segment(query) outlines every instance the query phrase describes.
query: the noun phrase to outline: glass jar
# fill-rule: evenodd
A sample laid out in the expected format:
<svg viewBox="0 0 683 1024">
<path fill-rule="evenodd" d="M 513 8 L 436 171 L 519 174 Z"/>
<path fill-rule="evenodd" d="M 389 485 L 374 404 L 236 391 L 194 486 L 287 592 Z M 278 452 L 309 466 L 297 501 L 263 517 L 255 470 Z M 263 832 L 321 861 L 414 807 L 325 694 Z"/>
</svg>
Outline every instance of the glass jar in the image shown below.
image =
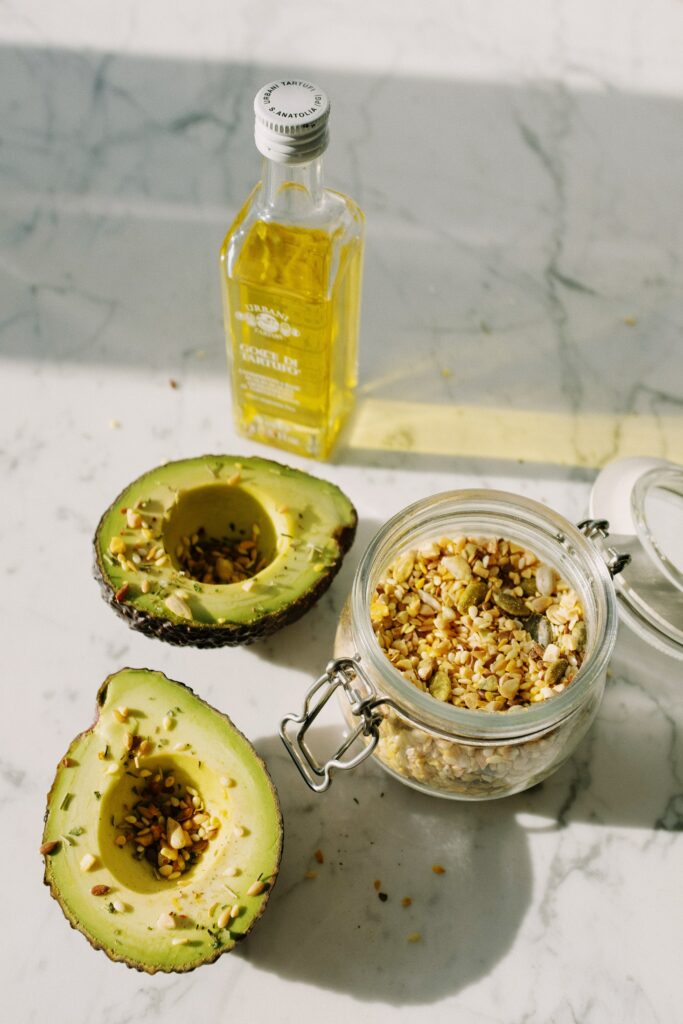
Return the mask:
<svg viewBox="0 0 683 1024">
<path fill-rule="evenodd" d="M 377 534 L 361 558 L 337 631 L 334 660 L 308 693 L 303 714 L 286 716 L 280 734 L 308 785 L 319 792 L 327 788 L 334 769 L 353 768 L 371 754 L 396 779 L 425 793 L 460 800 L 485 800 L 514 794 L 541 782 L 570 756 L 592 723 L 600 703 L 617 631 L 617 607 L 611 576 L 622 569 L 625 561 L 611 549 L 601 550 L 592 543 L 593 520 L 581 525 L 586 533 L 540 503 L 513 494 L 486 490 L 466 490 L 445 493 L 417 502 L 394 516 Z M 436 700 L 410 683 L 387 659 L 374 635 L 369 608 L 377 583 L 401 553 L 442 537 L 464 536 L 505 538 L 530 550 L 559 573 L 578 594 L 584 610 L 587 638 L 584 660 L 576 677 L 563 692 L 529 707 L 496 712 L 463 708 Z M 339 750 L 325 763 L 318 761 L 305 739 L 308 729 L 333 693 L 337 691 L 350 732 Z"/>
</svg>

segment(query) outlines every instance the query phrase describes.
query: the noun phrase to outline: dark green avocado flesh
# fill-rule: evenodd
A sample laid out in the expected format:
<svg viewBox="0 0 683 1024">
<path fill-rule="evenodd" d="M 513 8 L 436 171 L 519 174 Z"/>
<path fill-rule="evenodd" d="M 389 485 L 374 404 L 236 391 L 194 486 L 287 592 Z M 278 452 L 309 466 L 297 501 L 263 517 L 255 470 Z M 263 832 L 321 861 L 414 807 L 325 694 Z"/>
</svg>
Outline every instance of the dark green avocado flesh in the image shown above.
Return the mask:
<svg viewBox="0 0 683 1024">
<path fill-rule="evenodd" d="M 277 794 L 263 762 L 232 722 L 184 686 L 155 671 L 125 668 L 106 679 L 97 695 L 98 716 L 92 727 L 75 738 L 61 762 L 47 800 L 43 840 L 45 881 L 70 923 L 110 957 L 144 972 L 183 972 L 213 961 L 243 939 L 263 912 L 278 872 L 282 846 L 282 820 Z M 174 858 L 183 871 L 172 868 Z"/>
<path fill-rule="evenodd" d="M 333 484 L 267 459 L 212 455 L 169 463 L 140 476 L 118 496 L 101 518 L 94 538 L 95 572 L 107 601 L 133 628 L 173 644 L 212 647 L 250 643 L 301 617 L 328 588 L 354 538 L 357 522 L 356 510 L 346 496 Z M 192 569 L 182 555 L 196 539 L 210 549 L 212 540 L 236 547 L 255 538 L 256 549 L 255 573 L 237 582 L 220 582 Z"/>
</svg>

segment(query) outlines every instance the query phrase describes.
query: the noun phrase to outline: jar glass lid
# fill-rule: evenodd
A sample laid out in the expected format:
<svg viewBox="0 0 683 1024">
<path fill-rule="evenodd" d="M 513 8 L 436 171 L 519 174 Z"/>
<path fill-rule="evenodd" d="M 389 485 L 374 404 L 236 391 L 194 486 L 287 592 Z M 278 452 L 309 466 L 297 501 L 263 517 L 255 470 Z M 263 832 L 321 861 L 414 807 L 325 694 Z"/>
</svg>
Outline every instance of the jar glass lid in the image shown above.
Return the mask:
<svg viewBox="0 0 683 1024">
<path fill-rule="evenodd" d="M 601 542 L 606 549 L 616 549 L 631 556 L 630 562 L 614 580 L 620 613 L 626 623 L 649 643 L 668 654 L 683 660 L 683 467 L 664 460 L 648 458 L 627 458 L 611 463 L 599 475 L 591 492 L 590 513 L 592 518 L 606 521 L 606 529 Z"/>
</svg>

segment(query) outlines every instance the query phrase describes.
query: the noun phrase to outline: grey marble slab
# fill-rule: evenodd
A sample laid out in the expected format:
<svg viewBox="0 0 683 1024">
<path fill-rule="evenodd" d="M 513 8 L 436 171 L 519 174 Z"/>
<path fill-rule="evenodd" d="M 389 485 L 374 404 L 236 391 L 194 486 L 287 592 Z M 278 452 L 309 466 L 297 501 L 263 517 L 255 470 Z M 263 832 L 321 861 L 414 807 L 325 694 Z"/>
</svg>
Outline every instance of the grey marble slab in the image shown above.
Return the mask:
<svg viewBox="0 0 683 1024">
<path fill-rule="evenodd" d="M 200 1011 L 211 1021 L 369 1020 L 668 1024 L 679 1019 L 683 779 L 681 669 L 622 630 L 598 721 L 571 761 L 536 791 L 487 805 L 444 804 L 408 791 L 371 766 L 338 780 L 327 798 L 308 795 L 275 739 L 277 726 L 330 656 L 337 618 L 362 549 L 386 517 L 420 496 L 459 486 L 496 486 L 538 498 L 574 520 L 584 516 L 595 465 L 633 449 L 682 459 L 681 183 L 683 166 L 680 96 L 619 87 L 576 89 L 565 81 L 464 79 L 431 73 L 426 49 L 419 73 L 379 60 L 377 70 L 298 66 L 323 80 L 335 103 L 329 179 L 364 204 L 368 219 L 359 416 L 331 466 L 311 467 L 344 487 L 362 515 L 358 541 L 333 589 L 305 619 L 252 649 L 211 652 L 171 649 L 126 630 L 100 599 L 90 573 L 92 531 L 101 512 L 129 480 L 160 461 L 210 451 L 268 452 L 236 438 L 231 427 L 217 276 L 217 250 L 230 221 L 258 173 L 249 115 L 252 92 L 282 66 L 247 50 L 242 61 L 140 52 L 106 52 L 32 44 L 23 38 L 0 45 L 0 624 L 3 702 L 0 801 L 9 838 L 0 848 L 6 929 L 1 973 L 8 1020 L 61 1024 L 181 1021 Z M 44 799 L 56 764 L 73 736 L 91 722 L 96 688 L 108 673 L 125 665 L 159 667 L 229 713 L 269 761 L 282 795 L 288 833 L 282 874 L 267 915 L 240 951 L 185 978 L 142 977 L 90 950 L 42 889 L 39 846 Z M 425 440 L 423 427 L 465 408 L 452 448 Z M 492 419 L 501 425 L 485 453 L 475 438 Z M 304 880 L 316 848 L 326 851 L 317 880 Z M 378 877 L 390 899 L 381 904 L 372 885 Z"/>
</svg>

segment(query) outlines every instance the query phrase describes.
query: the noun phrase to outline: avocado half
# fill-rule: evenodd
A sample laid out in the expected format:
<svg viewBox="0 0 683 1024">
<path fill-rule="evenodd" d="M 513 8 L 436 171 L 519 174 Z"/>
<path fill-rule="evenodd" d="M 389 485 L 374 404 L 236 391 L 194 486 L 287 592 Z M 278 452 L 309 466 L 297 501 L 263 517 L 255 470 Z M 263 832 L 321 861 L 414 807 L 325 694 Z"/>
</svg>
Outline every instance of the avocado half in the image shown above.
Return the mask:
<svg viewBox="0 0 683 1024">
<path fill-rule="evenodd" d="M 106 679 L 97 693 L 98 716 L 93 726 L 75 738 L 61 762 L 47 800 L 43 841 L 44 879 L 71 924 L 111 958 L 144 972 L 183 972 L 213 961 L 245 937 L 264 910 L 279 869 L 283 832 L 279 800 L 264 763 L 231 721 L 184 686 L 155 671 L 125 668 Z"/>
<path fill-rule="evenodd" d="M 209 455 L 170 463 L 149 471 L 130 484 L 103 514 L 94 536 L 95 572 L 107 602 L 135 629 L 173 644 L 212 647 L 250 643 L 301 617 L 327 590 L 355 536 L 357 517 L 354 506 L 336 485 L 268 459 Z M 196 539 L 208 550 L 213 539 L 218 546 L 249 544 L 254 537 L 256 546 L 255 574 L 235 582 L 205 582 L 205 575 L 193 573 L 181 556 Z"/>
</svg>

